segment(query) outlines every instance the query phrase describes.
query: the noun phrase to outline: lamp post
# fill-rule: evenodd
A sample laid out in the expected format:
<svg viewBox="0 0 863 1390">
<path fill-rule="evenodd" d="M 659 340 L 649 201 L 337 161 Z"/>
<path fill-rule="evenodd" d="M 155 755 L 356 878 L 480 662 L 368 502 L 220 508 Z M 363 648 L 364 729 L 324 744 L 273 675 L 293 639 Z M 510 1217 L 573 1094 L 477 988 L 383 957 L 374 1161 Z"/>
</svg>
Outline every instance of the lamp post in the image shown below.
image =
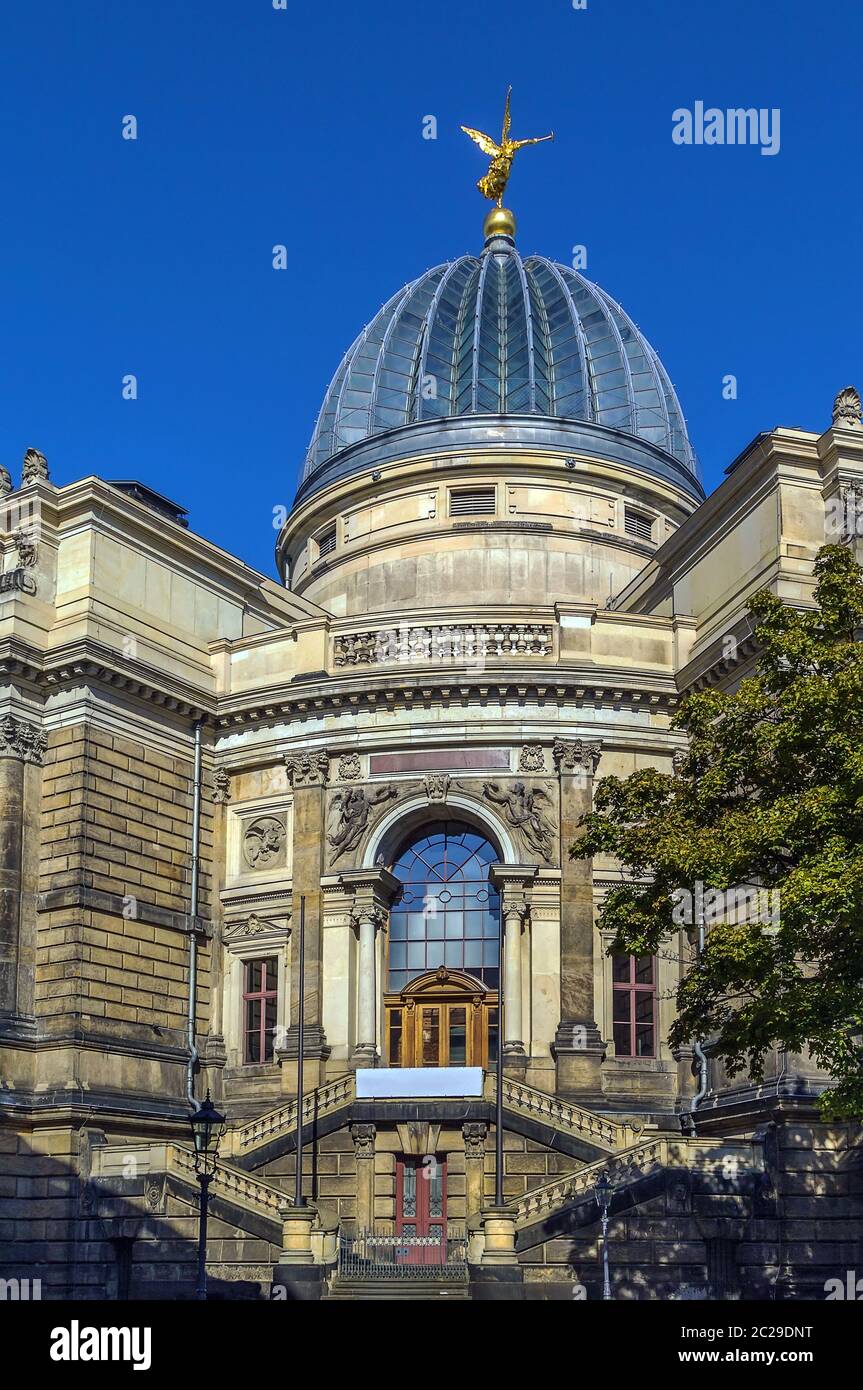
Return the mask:
<svg viewBox="0 0 863 1390">
<path fill-rule="evenodd" d="M 207 1300 L 206 1256 L 208 1201 L 208 1190 L 216 1169 L 219 1142 L 225 1130 L 225 1117 L 217 1111 L 213 1104 L 208 1089 L 206 1098 L 190 1117 L 194 1145 L 195 1167 L 201 1188 L 197 1270 L 195 1297 L 199 1300 Z"/>
<path fill-rule="evenodd" d="M 608 1228 L 608 1214 L 612 1187 L 607 1174 L 604 1170 L 597 1179 L 595 1186 L 595 1198 L 601 1210 L 601 1233 L 603 1276 L 603 1300 L 612 1300 L 609 1266 Z"/>
</svg>

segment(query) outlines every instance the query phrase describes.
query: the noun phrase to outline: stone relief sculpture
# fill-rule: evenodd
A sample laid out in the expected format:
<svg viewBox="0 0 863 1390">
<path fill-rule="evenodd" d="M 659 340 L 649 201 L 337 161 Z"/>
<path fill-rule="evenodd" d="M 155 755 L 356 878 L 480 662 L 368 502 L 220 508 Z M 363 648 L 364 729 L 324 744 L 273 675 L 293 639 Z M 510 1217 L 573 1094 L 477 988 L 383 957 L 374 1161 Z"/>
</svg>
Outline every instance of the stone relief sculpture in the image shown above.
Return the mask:
<svg viewBox="0 0 863 1390">
<path fill-rule="evenodd" d="M 446 802 L 451 780 L 449 774 L 431 774 L 423 779 L 423 785 L 426 796 L 430 802 Z"/>
<path fill-rule="evenodd" d="M 519 772 L 545 772 L 545 765 L 543 747 L 539 744 L 529 744 L 522 747 L 519 759 Z"/>
<path fill-rule="evenodd" d="M 330 808 L 337 817 L 335 827 L 326 837 L 332 852 L 331 857 L 334 862 L 357 847 L 366 832 L 373 808 L 397 797 L 397 792 L 392 786 L 373 788 L 369 793 L 362 787 L 354 787 L 335 794 Z"/>
<path fill-rule="evenodd" d="M 558 772 L 574 773 L 586 777 L 592 777 L 595 773 L 601 757 L 602 745 L 600 740 L 583 740 L 577 739 L 572 741 L 556 740 L 553 746 L 553 759 Z"/>
<path fill-rule="evenodd" d="M 38 552 L 38 547 L 32 532 L 28 532 L 25 528 L 19 527 L 13 534 L 12 541 L 17 553 L 18 564 L 22 567 L 31 567 L 36 563 Z"/>
<path fill-rule="evenodd" d="M 13 483 L 10 471 L 3 466 L 0 466 L 0 497 L 5 496 L 13 491 Z"/>
<path fill-rule="evenodd" d="M 213 776 L 213 786 L 212 799 L 214 803 L 221 804 L 227 803 L 230 799 L 230 787 L 231 783 L 230 774 L 227 768 L 222 767 L 216 769 Z"/>
<path fill-rule="evenodd" d="M 483 794 L 486 799 L 503 807 L 505 818 L 521 835 L 528 847 L 540 855 L 547 863 L 552 861 L 554 853 L 555 831 L 551 819 L 540 806 L 540 802 L 551 804 L 548 795 L 540 789 L 530 789 L 522 781 L 516 781 L 509 788 L 495 782 L 484 782 Z"/>
<path fill-rule="evenodd" d="M 47 460 L 43 454 L 34 448 L 28 448 L 25 453 L 22 468 L 22 486 L 32 483 L 38 480 L 48 480 L 49 473 Z"/>
<path fill-rule="evenodd" d="M 285 764 L 288 778 L 293 788 L 325 785 L 329 779 L 329 755 L 324 751 L 310 753 L 306 752 L 285 755 Z"/>
<path fill-rule="evenodd" d="M 47 748 L 47 736 L 41 728 L 7 714 L 0 721 L 0 756 L 16 758 L 24 762 L 41 765 Z"/>
<path fill-rule="evenodd" d="M 285 823 L 274 817 L 261 817 L 246 828 L 243 838 L 243 855 L 250 868 L 276 867 L 277 862 L 283 862 L 286 834 Z"/>
<path fill-rule="evenodd" d="M 338 780 L 347 781 L 360 779 L 362 770 L 360 756 L 355 753 L 351 753 L 340 756 L 338 764 Z"/>
</svg>

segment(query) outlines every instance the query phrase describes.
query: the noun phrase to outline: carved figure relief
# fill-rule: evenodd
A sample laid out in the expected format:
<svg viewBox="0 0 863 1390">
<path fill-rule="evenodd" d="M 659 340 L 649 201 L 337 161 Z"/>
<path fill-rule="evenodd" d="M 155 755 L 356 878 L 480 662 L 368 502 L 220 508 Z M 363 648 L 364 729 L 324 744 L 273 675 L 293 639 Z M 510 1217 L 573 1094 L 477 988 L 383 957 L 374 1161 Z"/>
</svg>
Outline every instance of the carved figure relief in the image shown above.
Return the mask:
<svg viewBox="0 0 863 1390">
<path fill-rule="evenodd" d="M 284 863 L 286 832 L 285 824 L 277 818 L 267 816 L 259 819 L 248 825 L 244 832 L 242 845 L 244 861 L 252 870 L 276 867 Z"/>
<path fill-rule="evenodd" d="M 496 782 L 484 782 L 483 794 L 486 799 L 502 807 L 506 821 L 518 831 L 528 847 L 540 855 L 547 862 L 551 862 L 554 854 L 555 830 L 551 819 L 543 808 L 542 802 L 551 807 L 551 800 L 547 793 L 540 789 L 530 789 L 524 782 L 516 781 L 508 787 Z"/>
<path fill-rule="evenodd" d="M 332 852 L 331 858 L 333 862 L 357 848 L 367 829 L 373 808 L 397 797 L 397 793 L 394 787 L 385 786 L 367 790 L 363 787 L 353 787 L 336 793 L 331 804 L 331 811 L 335 819 L 334 829 L 326 836 Z"/>
</svg>

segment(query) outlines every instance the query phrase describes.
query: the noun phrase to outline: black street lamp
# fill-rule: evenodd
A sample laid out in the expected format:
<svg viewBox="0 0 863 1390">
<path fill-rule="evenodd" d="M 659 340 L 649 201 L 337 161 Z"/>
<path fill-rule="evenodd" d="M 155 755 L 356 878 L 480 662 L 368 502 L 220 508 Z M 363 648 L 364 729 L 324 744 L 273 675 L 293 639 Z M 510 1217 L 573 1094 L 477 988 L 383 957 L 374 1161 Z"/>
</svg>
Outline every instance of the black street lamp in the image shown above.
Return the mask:
<svg viewBox="0 0 863 1390">
<path fill-rule="evenodd" d="M 612 1296 L 610 1280 L 609 1263 L 608 1230 L 608 1214 L 612 1187 L 607 1174 L 604 1170 L 597 1179 L 595 1185 L 595 1198 L 601 1210 L 603 1283 L 603 1300 L 611 1300 Z"/>
<path fill-rule="evenodd" d="M 208 1090 L 206 1098 L 190 1117 L 194 1145 L 195 1167 L 201 1188 L 196 1296 L 200 1300 L 207 1299 L 206 1256 L 208 1201 L 208 1188 L 216 1170 L 219 1142 L 225 1131 L 225 1117 L 217 1111 L 213 1104 Z"/>
</svg>

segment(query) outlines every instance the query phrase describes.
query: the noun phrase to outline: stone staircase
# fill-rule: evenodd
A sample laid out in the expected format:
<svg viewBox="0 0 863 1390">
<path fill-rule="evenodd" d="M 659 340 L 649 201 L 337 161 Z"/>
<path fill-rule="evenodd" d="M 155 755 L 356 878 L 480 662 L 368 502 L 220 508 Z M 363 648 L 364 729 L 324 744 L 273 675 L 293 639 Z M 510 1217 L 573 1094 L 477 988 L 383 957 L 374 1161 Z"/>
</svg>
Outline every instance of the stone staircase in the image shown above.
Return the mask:
<svg viewBox="0 0 863 1390">
<path fill-rule="evenodd" d="M 447 1302 L 468 1301 L 470 1296 L 467 1278 L 463 1280 L 448 1279 L 415 1281 L 377 1279 L 368 1281 L 343 1279 L 336 1275 L 325 1295 L 327 1300 L 364 1301 L 380 1300 L 393 1301 L 428 1301 Z"/>
<path fill-rule="evenodd" d="M 551 1216 L 580 1201 L 595 1203 L 594 1191 L 597 1178 L 604 1172 L 618 1193 L 664 1169 L 683 1168 L 712 1176 L 719 1182 L 727 1182 L 747 1174 L 760 1173 L 763 1169 L 762 1146 L 751 1141 L 658 1136 L 634 1142 L 630 1146 L 534 1189 L 508 1203 L 515 1213 L 516 1230 L 521 1231 L 544 1222 Z"/>
</svg>

